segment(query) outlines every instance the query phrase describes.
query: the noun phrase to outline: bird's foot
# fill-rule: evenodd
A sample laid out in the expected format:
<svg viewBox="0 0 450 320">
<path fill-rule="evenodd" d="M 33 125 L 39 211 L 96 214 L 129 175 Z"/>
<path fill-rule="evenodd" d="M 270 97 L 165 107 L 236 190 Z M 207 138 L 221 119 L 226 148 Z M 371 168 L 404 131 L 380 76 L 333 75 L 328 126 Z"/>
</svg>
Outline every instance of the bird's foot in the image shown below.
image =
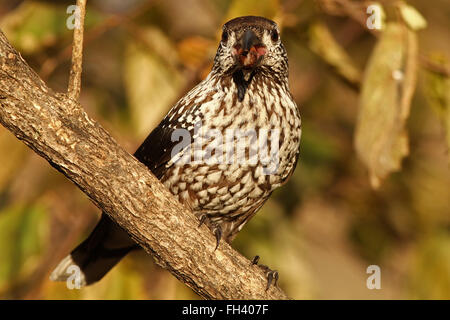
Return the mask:
<svg viewBox="0 0 450 320">
<path fill-rule="evenodd" d="M 199 227 L 207 221 L 208 222 L 207 224 L 208 226 L 212 231 L 216 239 L 216 246 L 214 250 L 214 251 L 217 250 L 218 247 L 220 243 L 220 241 L 222 237 L 222 229 L 220 225 L 209 220 L 206 214 L 202 214 L 199 218 Z"/>
<path fill-rule="evenodd" d="M 273 281 L 273 285 L 276 287 L 279 276 L 278 272 L 275 270 L 270 269 L 268 266 L 262 264 L 258 264 L 260 258 L 257 254 L 253 259 L 251 263 L 251 265 L 256 265 L 260 268 L 262 269 L 266 276 L 267 280 L 266 292 L 270 287 Z"/>
</svg>

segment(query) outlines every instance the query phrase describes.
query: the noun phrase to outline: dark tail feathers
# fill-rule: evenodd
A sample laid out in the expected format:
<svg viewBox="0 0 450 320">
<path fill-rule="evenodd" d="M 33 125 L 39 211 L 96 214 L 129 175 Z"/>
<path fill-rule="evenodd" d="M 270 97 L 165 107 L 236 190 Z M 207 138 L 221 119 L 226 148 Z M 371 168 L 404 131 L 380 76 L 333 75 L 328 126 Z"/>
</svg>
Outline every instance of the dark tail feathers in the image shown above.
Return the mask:
<svg viewBox="0 0 450 320">
<path fill-rule="evenodd" d="M 127 233 L 116 224 L 104 213 L 99 222 L 88 238 L 72 251 L 72 253 L 62 260 L 54 270 L 50 276 L 51 281 L 67 281 L 70 277 L 79 287 L 89 285 L 99 280 L 123 258 L 130 251 L 139 247 L 128 235 Z"/>
</svg>

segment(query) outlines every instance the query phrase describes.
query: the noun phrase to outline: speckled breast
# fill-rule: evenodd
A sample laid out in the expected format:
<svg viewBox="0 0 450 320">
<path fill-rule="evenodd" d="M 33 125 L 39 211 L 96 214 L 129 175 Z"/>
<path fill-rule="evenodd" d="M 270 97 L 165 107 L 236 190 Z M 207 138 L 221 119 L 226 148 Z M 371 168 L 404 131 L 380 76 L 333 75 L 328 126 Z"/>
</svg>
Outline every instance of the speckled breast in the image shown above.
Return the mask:
<svg viewBox="0 0 450 320">
<path fill-rule="evenodd" d="M 236 89 L 233 83 L 220 86 L 221 90 L 214 88 L 208 93 L 209 100 L 193 107 L 182 116 L 190 119 L 189 123 L 196 121 L 197 129 L 188 128 L 192 134 L 192 142 L 183 153 L 189 161 L 172 163 L 161 180 L 174 195 L 178 196 L 179 201 L 191 208 L 197 215 L 206 214 L 213 220 L 218 219 L 232 220 L 256 212 L 275 188 L 281 186 L 293 172 L 298 156 L 301 130 L 299 112 L 286 85 L 272 86 L 262 78 L 253 81 L 242 101 L 238 101 L 235 94 Z M 243 219 L 239 226 L 239 230 L 247 219 Z"/>
</svg>

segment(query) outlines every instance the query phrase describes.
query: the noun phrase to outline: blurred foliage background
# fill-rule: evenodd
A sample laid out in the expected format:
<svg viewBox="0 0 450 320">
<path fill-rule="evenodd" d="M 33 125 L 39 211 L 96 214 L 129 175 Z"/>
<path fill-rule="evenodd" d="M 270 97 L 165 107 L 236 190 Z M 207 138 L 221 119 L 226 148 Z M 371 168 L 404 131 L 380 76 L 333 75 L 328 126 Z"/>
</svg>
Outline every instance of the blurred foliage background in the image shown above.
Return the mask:
<svg viewBox="0 0 450 320">
<path fill-rule="evenodd" d="M 366 27 L 368 1 L 334 0 L 183 0 L 89 0 L 86 21 L 83 82 L 81 101 L 88 113 L 100 122 L 128 151 L 133 152 L 176 100 L 208 74 L 219 40 L 222 24 L 232 17 L 253 14 L 275 19 L 282 28 L 282 38 L 289 54 L 291 89 L 301 111 L 303 126 L 300 162 L 290 182 L 278 191 L 237 237 L 233 246 L 249 258 L 259 254 L 262 262 L 281 272 L 279 284 L 291 297 L 298 299 L 450 299 L 450 175 L 449 171 L 450 119 L 449 55 L 450 51 L 450 1 L 444 0 L 379 1 L 383 11 L 383 30 L 371 30 Z M 0 129 L 0 297 L 10 299 L 198 299 L 192 291 L 156 265 L 146 253 L 132 253 L 99 283 L 82 290 L 68 290 L 64 284 L 48 281 L 49 273 L 59 260 L 87 236 L 101 213 L 82 192 L 1 126 Z M 56 91 L 66 91 L 70 62 L 72 31 L 66 27 L 67 7 L 76 1 L 37 1 L 1 0 L 0 5 L 0 28 L 38 74 Z M 366 289 L 367 267 L 374 264 L 381 267 L 381 290 Z"/>
</svg>

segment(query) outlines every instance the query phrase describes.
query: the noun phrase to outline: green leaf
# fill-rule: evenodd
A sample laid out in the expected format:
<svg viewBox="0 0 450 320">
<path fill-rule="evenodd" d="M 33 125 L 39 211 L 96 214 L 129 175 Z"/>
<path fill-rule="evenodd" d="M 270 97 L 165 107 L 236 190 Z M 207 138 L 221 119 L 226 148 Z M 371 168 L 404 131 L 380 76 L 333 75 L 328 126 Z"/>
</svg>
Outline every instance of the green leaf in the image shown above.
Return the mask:
<svg viewBox="0 0 450 320">
<path fill-rule="evenodd" d="M 39 51 L 46 47 L 54 45 L 62 35 L 70 35 L 71 31 L 66 26 L 66 20 L 69 16 L 65 11 L 65 7 L 56 6 L 39 2 L 25 1 L 15 10 L 7 15 L 1 20 L 0 27 L 5 33 L 14 46 L 22 53 L 27 54 L 31 54 Z"/>
<path fill-rule="evenodd" d="M 0 287 L 32 272 L 39 262 L 40 257 L 47 240 L 48 232 L 48 222 L 46 212 L 41 207 L 37 206 L 28 207 L 16 206 L 0 212 Z"/>
<path fill-rule="evenodd" d="M 401 168 L 401 160 L 409 153 L 407 133 L 405 127 L 405 123 L 409 115 L 411 101 L 416 85 L 418 58 L 417 34 L 398 23 L 389 23 L 386 27 L 371 56 L 366 69 L 360 96 L 360 109 L 356 126 L 355 139 L 355 145 L 358 156 L 365 164 L 369 170 L 371 183 L 374 188 L 378 187 L 380 183 L 388 174 Z"/>
</svg>

